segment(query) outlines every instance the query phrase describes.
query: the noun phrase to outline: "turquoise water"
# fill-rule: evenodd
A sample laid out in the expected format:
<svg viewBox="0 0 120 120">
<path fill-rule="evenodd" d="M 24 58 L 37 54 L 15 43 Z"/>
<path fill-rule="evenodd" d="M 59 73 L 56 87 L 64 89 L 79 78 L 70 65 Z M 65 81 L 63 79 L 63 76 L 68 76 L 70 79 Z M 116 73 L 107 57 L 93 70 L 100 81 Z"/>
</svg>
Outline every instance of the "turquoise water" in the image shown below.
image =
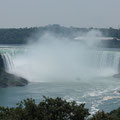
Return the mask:
<svg viewBox="0 0 120 120">
<path fill-rule="evenodd" d="M 43 96 L 47 96 L 52 97 L 54 98 L 58 96 L 69 101 L 73 101 L 73 100 L 77 101 L 78 104 L 83 103 L 85 103 L 87 108 L 89 108 L 91 113 L 93 113 L 99 110 L 111 111 L 112 110 L 119 107 L 120 103 L 120 95 L 118 91 L 120 89 L 119 84 L 120 86 L 120 81 L 116 79 L 115 80 L 117 81 L 113 82 L 112 80 L 106 80 L 99 82 L 94 82 L 92 81 L 88 83 L 78 82 L 69 82 L 64 83 L 60 82 L 48 83 L 31 83 L 28 85 L 24 87 L 16 87 L 4 88 L 0 88 L 0 105 L 3 106 L 16 106 L 16 103 L 20 102 L 22 100 L 27 98 L 31 98 L 35 99 L 37 103 L 41 101 L 43 98 Z"/>
<path fill-rule="evenodd" d="M 114 78 L 113 79 L 112 75 L 108 75 L 110 76 L 102 76 L 90 78 L 86 78 L 86 80 L 83 79 L 85 78 L 76 78 L 73 80 L 72 80 L 64 82 L 63 81 L 61 77 L 59 80 L 54 80 L 50 82 L 42 80 L 41 79 L 43 78 L 36 78 L 39 79 L 34 81 L 44 81 L 42 82 L 32 82 L 28 85 L 23 87 L 14 87 L 4 88 L 0 88 L 0 105 L 3 106 L 10 106 L 8 107 L 16 106 L 16 102 L 17 103 L 27 98 L 32 98 L 36 100 L 36 103 L 40 102 L 43 98 L 43 96 L 47 96 L 55 98 L 56 97 L 61 97 L 66 100 L 71 101 L 75 100 L 78 104 L 85 103 L 87 108 L 89 108 L 91 113 L 94 113 L 98 111 L 99 110 L 104 110 L 107 112 L 108 112 L 116 108 L 120 107 L 120 92 L 119 94 L 120 88 L 120 79 Z M 24 52 L 25 50 L 26 49 L 22 46 L 2 46 L 1 48 L 0 46 L 0 51 L 1 53 L 5 53 L 5 52 L 9 53 L 13 56 L 17 54 L 20 54 Z M 116 52 L 116 50 L 109 50 L 112 51 L 110 55 L 107 52 L 108 57 L 115 52 L 119 53 L 119 52 L 118 48 Z M 106 52 L 103 55 L 103 57 L 105 57 L 106 63 L 105 61 L 106 64 L 102 64 L 107 66 L 107 58 L 105 56 Z M 118 60 L 117 55 L 117 53 L 116 56 L 112 56 L 117 58 L 114 60 Z M 104 63 L 104 59 L 102 59 L 101 63 L 101 65 L 103 61 Z M 86 77 L 87 75 L 89 73 L 86 73 Z"/>
</svg>

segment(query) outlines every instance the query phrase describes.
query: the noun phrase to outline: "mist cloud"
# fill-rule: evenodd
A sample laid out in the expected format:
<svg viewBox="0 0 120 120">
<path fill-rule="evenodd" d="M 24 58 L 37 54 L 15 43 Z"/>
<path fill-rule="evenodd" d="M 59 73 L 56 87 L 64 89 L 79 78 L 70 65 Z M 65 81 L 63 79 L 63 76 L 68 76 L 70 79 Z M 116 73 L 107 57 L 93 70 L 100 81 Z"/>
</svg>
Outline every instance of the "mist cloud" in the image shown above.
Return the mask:
<svg viewBox="0 0 120 120">
<path fill-rule="evenodd" d="M 87 45 L 86 45 L 81 42 L 77 40 L 71 40 L 67 38 L 61 38 L 50 35 L 52 34 L 47 33 L 42 36 L 42 38 L 41 36 L 37 42 L 28 44 L 26 47 L 27 51 L 23 54 L 16 57 L 17 58 L 13 61 L 16 67 L 16 73 L 23 76 L 31 81 L 47 82 L 56 81 L 58 82 L 63 81 L 76 81 L 81 80 L 95 76 L 99 73 L 96 69 L 94 64 L 94 57 L 95 51 L 91 48 L 95 45 L 92 43 L 96 43 L 96 42 L 95 38 L 90 41 L 90 39 L 86 39 Z M 90 31 L 90 32 L 86 34 L 86 38 L 93 38 L 101 36 L 100 32 L 96 31 Z"/>
</svg>

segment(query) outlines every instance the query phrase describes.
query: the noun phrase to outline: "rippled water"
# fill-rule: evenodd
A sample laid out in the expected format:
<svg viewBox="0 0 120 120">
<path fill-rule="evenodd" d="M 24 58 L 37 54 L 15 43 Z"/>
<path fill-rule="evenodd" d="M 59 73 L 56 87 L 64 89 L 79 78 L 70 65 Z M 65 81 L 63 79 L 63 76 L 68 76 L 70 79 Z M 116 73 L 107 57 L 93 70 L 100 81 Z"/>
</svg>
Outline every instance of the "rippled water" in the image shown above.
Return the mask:
<svg viewBox="0 0 120 120">
<path fill-rule="evenodd" d="M 22 100 L 27 98 L 31 98 L 35 99 L 37 103 L 41 101 L 43 98 L 43 96 L 47 96 L 55 98 L 56 97 L 61 97 L 66 100 L 71 101 L 75 100 L 78 104 L 85 103 L 87 108 L 89 108 L 92 114 L 98 111 L 99 110 L 104 110 L 107 112 L 119 107 L 120 103 L 120 79 L 114 78 L 113 79 L 112 74 L 107 74 L 109 75 L 103 75 L 98 77 L 98 76 L 90 78 L 88 77 L 79 78 L 79 77 L 69 81 L 70 80 L 62 80 L 62 78 L 58 80 L 51 80 L 51 82 L 46 81 L 46 82 L 40 78 L 34 81 L 44 81 L 42 82 L 32 82 L 28 85 L 24 87 L 16 87 L 4 88 L 0 88 L 0 105 L 3 106 L 16 106 L 16 103 L 20 102 Z M 102 68 L 109 66 L 116 69 L 116 63 L 115 61 L 119 61 L 119 54 L 120 56 L 119 50 L 113 51 L 115 50 L 111 50 L 111 52 L 107 52 L 105 49 L 106 52 L 100 52 L 98 51 L 100 54 L 96 60 L 97 62 L 99 60 L 101 64 L 99 65 L 103 66 Z M 15 54 L 22 53 L 25 49 L 22 48 L 17 46 L 18 47 L 12 46 L 13 47 L 5 46 L 7 47 L 2 47 L 0 48 L 0 52 L 5 52 L 9 53 L 9 51 L 13 57 L 14 55 Z M 99 69 L 101 70 L 97 72 L 101 72 L 104 73 L 103 69 Z M 89 74 L 86 70 L 85 77 Z M 110 63 L 107 60 L 110 60 L 114 62 Z M 102 57 L 106 59 L 100 59 L 101 57 L 99 56 L 104 56 Z M 96 56 L 95 54 L 95 58 L 97 58 Z M 107 69 L 105 72 L 108 71 Z M 115 58 L 114 60 L 112 59 Z M 95 70 L 94 73 L 95 75 Z M 62 82 L 65 81 L 67 82 Z"/>
<path fill-rule="evenodd" d="M 87 108 L 89 108 L 91 113 L 94 113 L 99 110 L 111 111 L 112 110 L 119 107 L 120 103 L 120 93 L 118 92 L 120 89 L 120 80 L 111 78 L 103 78 L 102 77 L 101 82 L 96 82 L 91 80 L 90 82 L 69 82 L 69 83 L 67 82 L 63 83 L 63 82 L 39 83 L 31 83 L 28 85 L 24 87 L 20 87 L 4 88 L 0 88 L 0 105 L 5 106 L 15 106 L 16 104 L 17 103 L 26 98 L 34 98 L 38 104 L 43 98 L 43 96 L 47 96 L 52 97 L 54 98 L 58 96 L 69 101 L 73 101 L 73 100 L 77 101 L 78 104 L 83 103 L 85 103 Z"/>
</svg>

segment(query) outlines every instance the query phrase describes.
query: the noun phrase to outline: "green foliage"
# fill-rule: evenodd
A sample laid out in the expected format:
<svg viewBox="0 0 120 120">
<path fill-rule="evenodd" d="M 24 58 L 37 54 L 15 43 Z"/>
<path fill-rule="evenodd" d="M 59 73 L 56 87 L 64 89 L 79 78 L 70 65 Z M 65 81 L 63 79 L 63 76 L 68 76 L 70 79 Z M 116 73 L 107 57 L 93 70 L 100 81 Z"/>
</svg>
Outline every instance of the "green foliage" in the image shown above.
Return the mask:
<svg viewBox="0 0 120 120">
<path fill-rule="evenodd" d="M 120 120 L 120 108 L 116 109 L 118 110 L 114 110 L 109 113 L 105 113 L 104 111 L 100 112 L 97 112 L 95 115 L 91 116 L 93 117 L 88 120 Z"/>
<path fill-rule="evenodd" d="M 36 104 L 34 99 L 27 99 L 17 104 L 17 107 L 13 108 L 4 107 L 0 107 L 0 120 L 120 120 L 120 108 L 117 109 L 110 112 L 111 113 L 106 113 L 103 111 L 100 112 L 100 111 L 95 114 L 90 118 L 89 115 L 88 109 L 85 108 L 85 104 L 82 104 L 78 105 L 75 101 L 69 102 L 58 97 L 54 99 L 52 98 L 50 98 L 44 97 L 43 101 L 42 101 L 38 104 Z"/>
<path fill-rule="evenodd" d="M 107 37 L 113 37 L 116 39 L 111 40 L 107 41 L 109 40 L 103 42 L 103 45 L 100 46 L 105 47 L 120 47 L 120 41 L 116 40 L 117 37 L 119 40 L 120 38 L 120 29 L 106 28 L 83 28 L 69 27 L 65 27 L 55 24 L 54 25 L 50 25 L 42 27 L 25 28 L 21 28 L 15 29 L 16 28 L 6 29 L 0 29 L 0 44 L 25 44 L 30 41 L 35 41 L 39 39 L 39 37 L 40 37 L 46 33 L 46 32 L 58 37 L 66 37 L 71 39 L 75 37 L 77 37 L 83 33 L 85 34 L 86 33 L 93 29 L 96 30 L 102 31 L 101 32 L 102 34 Z M 36 33 L 39 33 L 37 36 Z"/>
<path fill-rule="evenodd" d="M 71 102 L 67 102 L 66 100 L 62 100 L 61 98 L 57 97 L 56 99 L 50 98 L 48 98 L 44 97 L 44 100 L 38 104 L 35 104 L 35 100 L 31 99 L 28 99 L 23 101 L 18 104 L 16 108 L 8 108 L 0 107 L 0 120 L 85 120 L 85 118 L 87 118 L 89 114 L 88 109 L 87 110 L 84 106 L 84 104 L 78 105 L 77 104 L 75 101 Z"/>
<path fill-rule="evenodd" d="M 103 110 L 102 112 L 98 112 L 94 115 L 93 116 L 93 117 L 88 120 L 116 120 L 118 119 L 113 119 L 113 117 L 105 113 L 104 112 Z"/>
<path fill-rule="evenodd" d="M 109 115 L 117 119 L 116 120 L 118 119 L 118 120 L 120 120 L 120 108 L 119 108 L 110 112 Z M 118 118 L 119 118 L 119 119 Z"/>
</svg>

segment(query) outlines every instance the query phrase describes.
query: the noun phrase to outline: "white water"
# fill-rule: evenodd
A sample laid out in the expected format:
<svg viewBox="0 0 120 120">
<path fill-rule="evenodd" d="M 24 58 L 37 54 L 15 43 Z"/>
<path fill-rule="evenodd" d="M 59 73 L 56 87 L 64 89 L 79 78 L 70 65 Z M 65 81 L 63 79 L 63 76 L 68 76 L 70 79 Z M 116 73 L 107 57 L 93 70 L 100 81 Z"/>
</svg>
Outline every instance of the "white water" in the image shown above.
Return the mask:
<svg viewBox="0 0 120 120">
<path fill-rule="evenodd" d="M 107 75 L 110 76 L 108 75 L 112 76 L 112 75 L 120 72 L 120 52 L 116 51 L 96 51 L 96 52 L 93 58 L 94 60 L 93 61 L 97 68 L 99 72 L 103 74 L 103 75 Z"/>
<path fill-rule="evenodd" d="M 5 50 L 9 52 L 4 52 L 3 57 L 5 62 L 7 71 L 9 72 L 13 72 L 13 71 L 17 74 L 26 78 L 31 81 L 36 82 L 34 81 L 41 82 L 62 81 L 76 81 L 83 80 L 83 81 L 91 79 L 97 77 L 109 77 L 120 72 L 119 68 L 120 66 L 120 52 L 118 51 L 108 50 L 104 50 L 95 48 L 95 45 L 100 43 L 100 39 L 94 39 L 98 37 L 100 38 L 101 34 L 99 31 L 95 31 L 93 30 L 89 32 L 88 33 L 86 39 L 87 40 L 83 41 L 87 43 L 85 44 L 79 41 L 67 39 L 68 38 L 57 38 L 48 34 L 46 34 L 35 43 L 31 43 L 26 46 L 22 49 L 19 46 L 19 49 L 13 47 L 12 49 L 10 48 L 9 47 L 10 51 L 6 47 Z M 1 49 L 4 51 L 3 48 Z"/>
<path fill-rule="evenodd" d="M 27 52 L 24 54 L 13 59 L 16 70 L 16 73 L 26 78 L 31 81 L 36 82 L 34 81 L 40 82 L 44 82 L 61 81 L 76 81 L 83 80 L 83 81 L 91 79 L 97 77 L 110 77 L 120 72 L 119 70 L 120 64 L 120 52 L 116 51 L 101 51 L 90 49 L 83 51 L 84 49 L 79 48 L 79 44 L 77 42 L 77 46 L 75 42 L 72 49 L 72 44 L 70 44 L 63 46 L 58 46 L 50 45 L 48 50 L 48 45 L 40 46 L 39 49 Z"/>
<path fill-rule="evenodd" d="M 57 42 L 51 41 L 46 44 L 46 42 L 41 42 L 37 45 L 33 45 L 26 50 L 26 48 L 22 48 L 25 50 L 19 49 L 19 50 L 14 49 L 9 51 L 10 52 L 5 52 L 2 54 L 6 68 L 6 71 L 11 73 L 15 73 L 26 78 L 31 81 L 36 82 L 34 81 L 41 82 L 64 81 L 79 81 L 83 80 L 83 81 L 92 79 L 97 77 L 111 77 L 111 76 L 120 72 L 119 67 L 120 69 L 120 52 L 118 51 L 114 51 L 114 49 L 104 50 L 100 50 L 86 48 L 82 46 L 80 42 L 69 41 L 67 40 L 64 42 L 59 41 L 61 40 L 57 40 Z"/>
<path fill-rule="evenodd" d="M 61 44 L 59 47 L 52 43 L 50 42 L 47 46 L 45 43 L 35 47 L 38 48 L 36 49 L 22 50 L 22 53 L 20 48 L 18 52 L 22 54 L 18 54 L 13 50 L 7 54 L 5 51 L 3 55 L 6 63 L 6 67 L 11 66 L 11 67 L 15 66 L 15 72 L 20 75 L 25 77 L 32 81 L 46 82 L 46 83 L 45 84 L 39 83 L 34 84 L 34 83 L 27 86 L 23 89 L 24 88 L 14 88 L 19 90 L 15 90 L 11 91 L 11 101 L 8 101 L 12 102 L 16 103 L 18 99 L 17 98 L 21 99 L 29 97 L 35 97 L 33 98 L 38 99 L 43 95 L 55 97 L 53 96 L 60 96 L 68 100 L 74 100 L 78 102 L 76 103 L 84 103 L 90 107 L 90 111 L 92 114 L 104 108 L 108 110 L 109 111 L 118 107 L 115 106 L 117 106 L 115 102 L 119 103 L 120 102 L 115 99 L 119 99 L 119 93 L 116 94 L 115 92 L 119 90 L 119 84 L 117 80 L 111 77 L 114 73 L 115 74 L 119 72 L 119 64 L 120 52 L 118 51 L 114 51 L 114 49 L 102 50 L 79 48 L 80 44 L 79 42 L 71 42 L 71 44 L 70 45 L 69 40 L 66 45 L 61 47 Z M 68 85 L 64 82 L 66 79 L 73 82 L 68 82 Z M 59 81 L 63 82 L 63 84 L 57 84 L 56 81 Z M 109 105 L 103 103 L 106 102 L 106 101 L 112 103 Z M 81 81 L 85 81 L 86 81 L 87 79 L 87 83 L 85 83 L 85 86 Z M 17 92 L 14 94 L 18 97 L 13 97 L 13 92 Z M 51 82 L 49 81 L 55 81 L 51 84 L 47 82 Z M 75 83 L 75 81 L 80 81 L 80 82 L 79 83 Z M 9 72 L 12 72 L 12 69 L 9 69 Z M 10 105 L 7 100 L 6 104 Z M 0 98 L 4 98 L 5 95 L 4 95 Z M 53 77 L 54 76 L 57 78 L 52 79 Z M 91 79 L 95 80 L 91 82 Z M 18 98 L 23 94 L 22 97 Z M 12 52 L 16 54 L 13 55 Z M 98 77 L 94 79 L 93 79 L 94 77 Z M 48 78 L 46 77 L 48 74 Z M 9 91 L 8 89 L 8 93 L 9 95 Z M 49 45 L 49 50 L 48 48 Z M 38 50 L 39 52 L 36 51 Z M 53 53 L 55 54 L 50 54 Z M 59 57 L 58 55 L 59 52 Z M 45 71 L 48 70 L 47 72 Z M 62 77 L 59 76 L 61 75 Z M 118 90 L 113 90 L 116 89 Z M 110 109 L 109 108 L 110 105 Z"/>
<path fill-rule="evenodd" d="M 8 53 L 3 53 L 1 54 L 4 62 L 6 72 L 8 72 L 13 73 L 15 70 L 12 56 Z"/>
</svg>

